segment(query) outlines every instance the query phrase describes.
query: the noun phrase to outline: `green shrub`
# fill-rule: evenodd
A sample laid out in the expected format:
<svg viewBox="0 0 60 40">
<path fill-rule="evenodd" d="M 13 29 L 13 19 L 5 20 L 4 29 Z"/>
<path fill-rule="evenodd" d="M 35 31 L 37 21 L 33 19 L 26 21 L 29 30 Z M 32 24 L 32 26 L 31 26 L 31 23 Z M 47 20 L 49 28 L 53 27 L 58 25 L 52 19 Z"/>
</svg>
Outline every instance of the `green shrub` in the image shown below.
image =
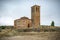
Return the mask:
<svg viewBox="0 0 60 40">
<path fill-rule="evenodd" d="M 1 27 L 0 29 L 0 33 L 2 31 Z"/>
<path fill-rule="evenodd" d="M 0 26 L 0 29 L 5 29 L 7 27 L 3 26 Z"/>
</svg>

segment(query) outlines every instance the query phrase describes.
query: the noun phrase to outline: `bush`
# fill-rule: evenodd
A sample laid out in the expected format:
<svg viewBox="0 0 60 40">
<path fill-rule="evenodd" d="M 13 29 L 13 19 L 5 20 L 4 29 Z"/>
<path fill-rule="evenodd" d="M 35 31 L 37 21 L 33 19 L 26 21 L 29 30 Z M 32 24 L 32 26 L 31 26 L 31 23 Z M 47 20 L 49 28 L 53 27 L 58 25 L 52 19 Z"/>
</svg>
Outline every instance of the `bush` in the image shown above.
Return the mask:
<svg viewBox="0 0 60 40">
<path fill-rule="evenodd" d="M 0 29 L 0 33 L 2 31 L 1 27 Z"/>
<path fill-rule="evenodd" d="M 7 27 L 3 26 L 0 26 L 0 29 L 5 29 Z"/>
<path fill-rule="evenodd" d="M 50 30 L 45 29 L 44 32 L 48 32 Z"/>
</svg>

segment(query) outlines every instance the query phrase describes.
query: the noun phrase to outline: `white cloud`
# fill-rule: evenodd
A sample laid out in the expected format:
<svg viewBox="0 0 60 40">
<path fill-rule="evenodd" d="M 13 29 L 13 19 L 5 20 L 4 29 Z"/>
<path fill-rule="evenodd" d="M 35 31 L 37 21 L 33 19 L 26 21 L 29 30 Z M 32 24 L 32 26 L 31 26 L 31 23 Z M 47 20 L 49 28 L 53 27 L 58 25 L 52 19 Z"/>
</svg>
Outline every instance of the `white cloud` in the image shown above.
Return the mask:
<svg viewBox="0 0 60 40">
<path fill-rule="evenodd" d="M 14 25 L 14 21 L 12 17 L 1 17 L 0 20 L 0 25 Z"/>
</svg>

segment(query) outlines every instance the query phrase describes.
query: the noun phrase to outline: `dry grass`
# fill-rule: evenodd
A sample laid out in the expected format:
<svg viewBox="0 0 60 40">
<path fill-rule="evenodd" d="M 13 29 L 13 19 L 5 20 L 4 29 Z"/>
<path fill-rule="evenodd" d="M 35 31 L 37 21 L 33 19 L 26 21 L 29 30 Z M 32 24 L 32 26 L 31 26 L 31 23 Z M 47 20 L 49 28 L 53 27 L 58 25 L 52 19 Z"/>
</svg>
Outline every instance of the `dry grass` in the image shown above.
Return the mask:
<svg viewBox="0 0 60 40">
<path fill-rule="evenodd" d="M 14 29 L 4 29 L 0 32 L 0 40 L 60 40 L 60 31 L 59 31 L 60 30 L 60 28 L 53 27 L 53 28 L 51 27 L 52 29 L 56 29 L 57 31 L 59 31 L 59 32 L 56 32 L 56 31 L 52 31 L 52 32 L 49 31 L 49 32 L 46 31 L 46 32 L 42 31 L 41 32 L 34 32 L 34 31 L 31 31 L 31 32 L 20 32 Z M 44 30 L 48 28 L 50 29 L 49 27 L 40 27 L 40 31 L 41 29 Z M 58 30 L 57 30 L 58 29 Z"/>
<path fill-rule="evenodd" d="M 8 37 L 4 37 L 0 39 L 1 40 L 60 40 L 60 32 L 21 32 L 16 36 Z"/>
</svg>

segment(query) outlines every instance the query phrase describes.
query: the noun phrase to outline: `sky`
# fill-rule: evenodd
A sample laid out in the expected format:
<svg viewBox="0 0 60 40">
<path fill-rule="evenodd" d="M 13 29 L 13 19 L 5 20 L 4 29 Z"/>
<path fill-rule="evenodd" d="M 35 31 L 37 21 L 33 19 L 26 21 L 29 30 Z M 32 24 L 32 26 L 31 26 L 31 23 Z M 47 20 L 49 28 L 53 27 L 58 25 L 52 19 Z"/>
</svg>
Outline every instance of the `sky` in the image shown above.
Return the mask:
<svg viewBox="0 0 60 40">
<path fill-rule="evenodd" d="M 14 20 L 17 19 L 21 18 L 21 17 L 25 16 L 31 19 L 31 7 L 34 5 L 39 5 L 40 7 L 40 19 L 41 23 L 40 21 L 41 25 L 51 25 L 51 22 L 54 21 L 55 22 L 55 26 L 60 26 L 60 0 L 0 0 L 0 25 L 14 25 Z"/>
</svg>

